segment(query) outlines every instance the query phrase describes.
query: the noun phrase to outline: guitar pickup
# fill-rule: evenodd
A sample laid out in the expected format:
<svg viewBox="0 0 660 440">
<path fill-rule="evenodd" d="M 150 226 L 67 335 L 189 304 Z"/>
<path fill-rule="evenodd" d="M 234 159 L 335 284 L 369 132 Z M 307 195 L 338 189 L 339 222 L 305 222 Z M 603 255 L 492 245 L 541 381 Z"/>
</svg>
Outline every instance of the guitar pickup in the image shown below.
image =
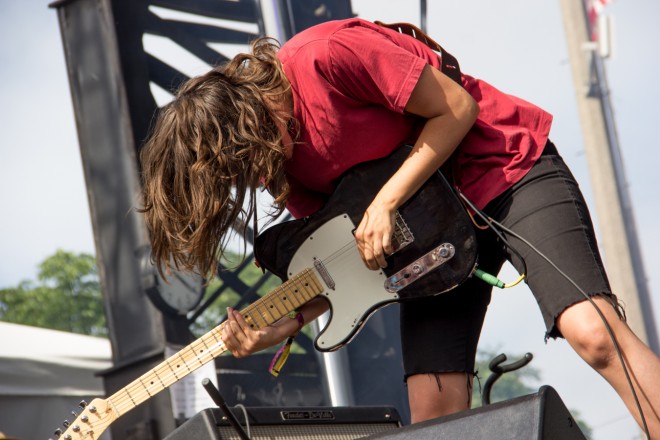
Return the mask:
<svg viewBox="0 0 660 440">
<path fill-rule="evenodd" d="M 455 254 L 455 247 L 449 243 L 443 243 L 405 267 L 400 270 L 386 279 L 384 286 L 388 292 L 395 293 L 399 291 L 439 267 L 452 258 Z"/>
</svg>

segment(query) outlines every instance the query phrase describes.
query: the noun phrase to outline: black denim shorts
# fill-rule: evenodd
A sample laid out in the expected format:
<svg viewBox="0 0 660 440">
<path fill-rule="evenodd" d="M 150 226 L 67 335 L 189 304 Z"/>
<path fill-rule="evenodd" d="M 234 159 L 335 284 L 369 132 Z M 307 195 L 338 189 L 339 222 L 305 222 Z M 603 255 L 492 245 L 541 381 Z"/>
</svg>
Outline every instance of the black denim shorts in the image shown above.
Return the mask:
<svg viewBox="0 0 660 440">
<path fill-rule="evenodd" d="M 614 307 L 619 311 L 616 298 L 611 291 L 598 249 L 591 218 L 577 182 L 552 143 L 548 142 L 542 156 L 524 178 L 488 204 L 484 211 L 490 216 L 527 240 L 554 263 L 588 295 L 602 295 L 610 299 Z M 401 334 L 405 376 L 423 373 L 456 372 L 474 372 L 476 350 L 486 311 L 491 298 L 491 287 L 484 282 L 473 277 L 456 289 L 437 296 L 408 302 L 401 304 Z M 558 316 L 568 307 L 586 298 L 560 273 L 523 242 L 505 233 L 506 240 L 524 259 L 525 267 L 518 256 L 489 229 L 477 231 L 479 250 L 479 268 L 491 274 L 497 274 L 507 259 L 520 272 L 527 270 L 527 282 L 539 305 L 547 329 L 546 337 L 562 337 L 555 324 Z"/>
</svg>

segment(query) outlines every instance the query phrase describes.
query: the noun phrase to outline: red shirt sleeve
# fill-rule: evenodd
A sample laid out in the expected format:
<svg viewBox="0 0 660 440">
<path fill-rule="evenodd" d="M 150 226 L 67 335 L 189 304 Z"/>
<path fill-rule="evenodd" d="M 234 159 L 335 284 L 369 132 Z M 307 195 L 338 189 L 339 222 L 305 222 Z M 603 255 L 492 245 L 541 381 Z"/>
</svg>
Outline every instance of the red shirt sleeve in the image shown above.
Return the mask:
<svg viewBox="0 0 660 440">
<path fill-rule="evenodd" d="M 328 41 L 328 46 L 331 63 L 331 70 L 335 86 L 347 95 L 362 101 L 378 104 L 398 113 L 402 113 L 419 78 L 423 69 L 427 63 L 424 59 L 400 46 L 387 35 L 385 29 L 360 26 L 347 27 L 334 33 Z"/>
</svg>

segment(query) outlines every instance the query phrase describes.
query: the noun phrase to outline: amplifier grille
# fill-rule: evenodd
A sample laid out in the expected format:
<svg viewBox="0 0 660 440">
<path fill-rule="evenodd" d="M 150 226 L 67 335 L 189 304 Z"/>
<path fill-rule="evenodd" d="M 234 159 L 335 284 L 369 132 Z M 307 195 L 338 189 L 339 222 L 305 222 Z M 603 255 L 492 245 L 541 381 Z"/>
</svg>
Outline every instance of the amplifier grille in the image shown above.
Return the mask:
<svg viewBox="0 0 660 440">
<path fill-rule="evenodd" d="M 401 426 L 401 421 L 398 413 L 394 407 L 373 407 L 358 406 L 354 407 L 297 407 L 283 408 L 261 407 L 245 408 L 245 412 L 235 408 L 231 409 L 238 422 L 247 433 L 249 425 L 249 435 L 251 440 L 354 440 L 398 430 Z M 225 414 L 217 408 L 210 408 L 200 412 L 167 436 L 165 440 L 241 440 L 240 436 L 231 424 Z"/>
<path fill-rule="evenodd" d="M 390 431 L 399 427 L 394 423 L 374 423 L 362 424 L 358 423 L 350 424 L 344 424 L 334 423 L 332 424 L 303 424 L 287 426 L 279 425 L 266 426 L 262 425 L 252 426 L 250 429 L 250 438 L 253 440 L 350 440 L 363 438 L 375 434 Z M 240 440 L 240 438 L 231 426 L 219 426 L 218 428 L 221 439 L 232 440 Z"/>
</svg>

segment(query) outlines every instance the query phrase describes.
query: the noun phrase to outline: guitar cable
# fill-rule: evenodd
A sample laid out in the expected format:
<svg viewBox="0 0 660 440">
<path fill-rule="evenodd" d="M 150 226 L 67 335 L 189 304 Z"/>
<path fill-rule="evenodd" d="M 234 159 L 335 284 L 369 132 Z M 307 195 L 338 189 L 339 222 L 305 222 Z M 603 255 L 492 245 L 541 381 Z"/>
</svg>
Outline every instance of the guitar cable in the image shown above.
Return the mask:
<svg viewBox="0 0 660 440">
<path fill-rule="evenodd" d="M 501 289 L 513 287 L 521 282 L 526 278 L 527 270 L 527 266 L 525 260 L 515 247 L 511 245 L 501 232 L 495 228 L 485 218 L 484 221 L 488 224 L 484 225 L 478 224 L 472 213 L 468 208 L 466 212 L 470 218 L 474 226 L 480 230 L 484 230 L 490 228 L 511 252 L 517 256 L 521 263 L 522 269 L 520 277 L 515 281 L 511 283 L 505 283 L 495 276 L 477 268 L 474 270 L 473 274 L 478 278 L 490 285 Z M 479 214 L 482 219 L 484 214 L 477 210 L 471 202 L 456 188 L 457 192 L 469 207 Z"/>
<path fill-rule="evenodd" d="M 571 278 L 544 254 L 526 239 L 489 216 L 474 205 L 461 191 L 456 188 L 456 191 L 459 196 L 487 225 L 503 242 L 508 248 L 520 258 L 524 268 L 523 274 L 516 284 L 524 278 L 526 273 L 526 267 L 525 262 L 521 255 L 510 245 L 502 233 L 503 231 L 524 243 L 533 251 L 549 264 L 563 277 L 578 290 L 578 292 L 588 300 L 594 308 L 602 321 L 612 342 L 633 397 L 638 412 L 642 423 L 644 432 L 648 439 L 652 439 L 651 438 L 646 419 L 626 365 L 620 348 L 612 329 L 607 320 L 598 306 L 590 296 Z M 468 213 L 474 222 L 474 218 L 468 209 Z M 496 278 L 496 277 L 486 273 L 489 277 Z M 475 276 L 482 278 L 477 274 L 475 269 Z M 479 226 L 474 224 L 481 229 L 486 229 Z M 488 280 L 486 282 L 492 285 Z"/>
</svg>

